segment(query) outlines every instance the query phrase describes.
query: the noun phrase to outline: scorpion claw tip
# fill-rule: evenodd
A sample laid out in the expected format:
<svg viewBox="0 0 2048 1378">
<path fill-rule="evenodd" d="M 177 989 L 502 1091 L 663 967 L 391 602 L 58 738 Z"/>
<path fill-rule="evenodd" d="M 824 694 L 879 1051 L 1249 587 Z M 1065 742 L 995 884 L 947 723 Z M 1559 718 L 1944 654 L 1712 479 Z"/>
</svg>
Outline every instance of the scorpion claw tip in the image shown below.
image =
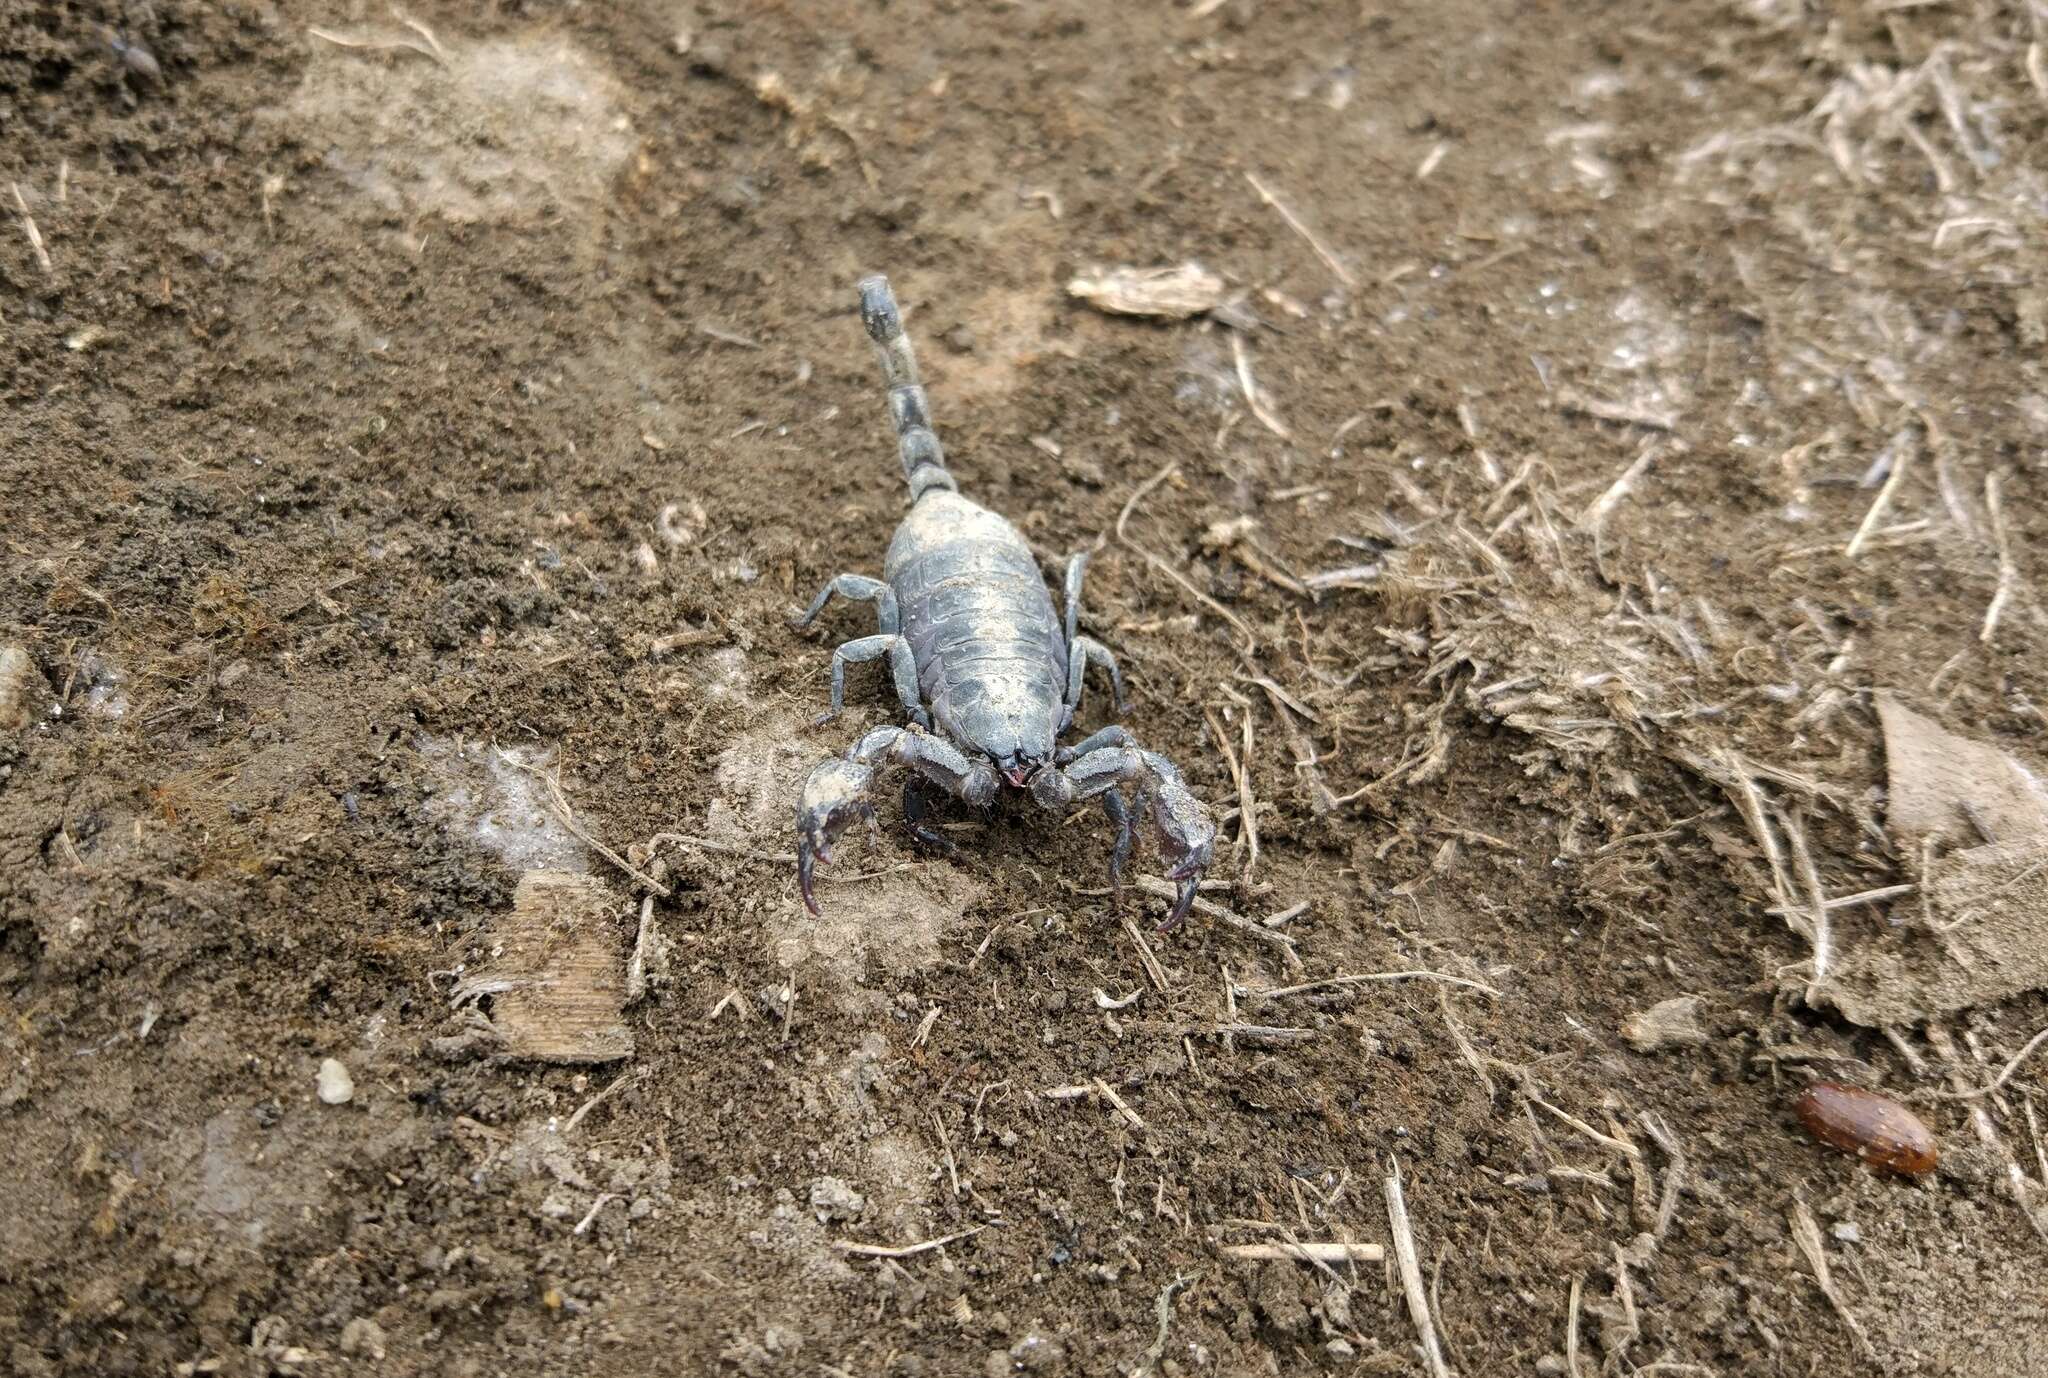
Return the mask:
<svg viewBox="0 0 2048 1378">
<path fill-rule="evenodd" d="M 1191 875 L 1180 880 L 1174 904 L 1166 919 L 1159 925 L 1158 932 L 1165 933 L 1176 929 L 1188 916 L 1195 898 L 1199 882 L 1199 877 Z"/>
</svg>

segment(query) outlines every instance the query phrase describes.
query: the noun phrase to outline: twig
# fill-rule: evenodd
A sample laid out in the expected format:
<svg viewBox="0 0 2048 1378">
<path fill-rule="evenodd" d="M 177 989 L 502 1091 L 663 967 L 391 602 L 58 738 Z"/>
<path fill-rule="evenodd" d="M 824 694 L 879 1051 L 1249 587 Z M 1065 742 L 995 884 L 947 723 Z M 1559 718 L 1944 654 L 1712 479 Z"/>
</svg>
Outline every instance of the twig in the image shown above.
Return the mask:
<svg viewBox="0 0 2048 1378">
<path fill-rule="evenodd" d="M 2022 1105 L 2033 1142 L 2042 1182 L 2048 1186 L 2048 1149 L 2044 1149 L 2031 1095 L 2023 1089 L 2021 1093 Z"/>
<path fill-rule="evenodd" d="M 1636 459 L 1578 518 L 1576 524 L 1582 530 L 1597 536 L 1611 512 L 1628 494 L 1659 453 L 1661 445 L 1654 441 L 1645 445 Z"/>
<path fill-rule="evenodd" d="M 1831 913 L 1838 910 L 1876 903 L 1910 894 L 1917 889 L 1916 883 L 1896 884 L 1840 896 L 1828 897 L 1825 902 L 1825 909 Z M 1787 917 L 1803 911 L 1794 908 L 1774 907 L 1766 912 L 1777 917 Z"/>
<path fill-rule="evenodd" d="M 1250 702 L 1245 702 L 1240 706 L 1242 730 L 1242 774 L 1240 796 L 1240 821 L 1249 840 L 1248 852 L 1240 876 L 1247 891 L 1251 888 L 1260 850 L 1257 822 L 1257 806 L 1253 789 L 1252 766 L 1255 759 L 1254 716 Z"/>
<path fill-rule="evenodd" d="M 1579 1362 L 1580 1320 L 1583 1278 L 1575 1275 L 1570 1282 L 1566 1345 L 1567 1370 L 1570 1378 L 1582 1378 Z"/>
<path fill-rule="evenodd" d="M 598 1196 L 586 1214 L 574 1228 L 572 1234 L 578 1236 L 586 1234 L 604 1206 L 617 1198 L 615 1193 L 605 1192 Z"/>
<path fill-rule="evenodd" d="M 1634 407 L 1585 394 L 1570 386 L 1560 386 L 1555 395 L 1555 407 L 1561 412 L 1568 414 L 1574 413 L 1613 423 L 1634 425 L 1654 431 L 1667 432 L 1676 431 L 1678 419 L 1674 414 L 1643 407 Z"/>
<path fill-rule="evenodd" d="M 830 1246 L 839 1252 L 865 1257 L 898 1259 L 937 1249 L 954 1242 L 977 1234 L 989 1226 L 977 1225 L 939 1238 L 904 1246 L 887 1246 L 835 1240 Z"/>
<path fill-rule="evenodd" d="M 1201 604 L 1233 626 L 1245 640 L 1247 651 L 1257 648 L 1258 640 L 1251 628 L 1231 611 L 1200 590 L 1168 562 L 1138 544 L 1127 535 L 1127 524 L 1135 508 L 1146 495 L 1178 472 L 1178 462 L 1170 462 L 1154 476 L 1138 486 L 1120 512 L 1114 530 L 1117 541 L 1137 554 L 1153 567 L 1166 575 Z"/>
<path fill-rule="evenodd" d="M 1813 967 L 1806 993 L 1807 1005 L 1813 1005 L 1820 986 L 1826 977 L 1832 956 L 1829 907 L 1802 827 L 1781 813 L 1780 823 L 1792 847 L 1795 862 L 1810 901 L 1810 922 L 1812 926 Z"/>
<path fill-rule="evenodd" d="M 1356 280 L 1310 230 L 1252 173 L 1245 172 L 1246 179 L 1264 203 L 1275 210 L 1289 227 L 1304 240 L 1345 287 L 1356 288 Z"/>
<path fill-rule="evenodd" d="M 2048 1042 L 2048 1028 L 2044 1028 L 2033 1037 L 2005 1066 L 1998 1076 L 1990 1084 L 1966 1090 L 1947 1092 L 1931 1090 L 1921 1093 L 1933 1099 L 1972 1099 L 1984 1097 L 2002 1089 L 2020 1067 L 2044 1042 Z"/>
<path fill-rule="evenodd" d="M 1896 447 L 1896 456 L 1890 473 L 1881 487 L 1863 521 L 1843 552 L 1845 558 L 1855 559 L 1878 526 L 1879 522 L 1901 485 L 1917 447 L 1910 430 L 1901 432 Z"/>
<path fill-rule="evenodd" d="M 1255 417 L 1271 432 L 1284 441 L 1292 441 L 1291 432 L 1266 406 L 1251 372 L 1248 354 L 1241 334 L 1233 331 L 1230 338 L 1238 379 L 1245 398 Z"/>
<path fill-rule="evenodd" d="M 649 839 L 649 846 L 671 843 L 718 854 L 739 856 L 762 862 L 784 865 L 794 865 L 796 861 L 795 853 L 764 852 L 744 847 L 720 843 L 691 835 L 663 831 Z"/>
<path fill-rule="evenodd" d="M 1739 753 L 1725 749 L 1720 753 L 1739 812 L 1762 848 L 1770 867 L 1775 898 L 1784 909 L 1789 923 L 1793 904 L 1792 891 L 1780 849 L 1764 811 L 1761 796 L 1754 783 L 1749 763 Z"/>
<path fill-rule="evenodd" d="M 746 336 L 700 321 L 695 326 L 697 332 L 717 341 L 743 348 L 757 350 L 763 348 L 760 342 Z"/>
<path fill-rule="evenodd" d="M 1252 848 L 1256 851 L 1255 812 L 1253 808 L 1243 766 L 1225 728 L 1212 707 L 1205 705 L 1203 710 L 1205 720 L 1222 755 L 1238 800 L 1238 834 L 1232 852 L 1242 850 L 1249 838 Z"/>
<path fill-rule="evenodd" d="M 1485 1063 L 1467 1038 L 1452 1013 L 1446 989 L 1441 985 L 1437 986 L 1440 1009 L 1448 1030 L 1463 1059 L 1473 1070 L 1481 1082 L 1489 1101 L 1496 1095 L 1496 1088 L 1487 1071 Z"/>
<path fill-rule="evenodd" d="M 1676 1138 L 1659 1117 L 1649 1112 L 1640 1114 L 1641 1122 L 1666 1156 L 1668 1160 L 1662 1197 L 1659 1204 L 1652 1233 L 1654 1238 L 1660 1241 L 1664 1238 L 1675 1218 L 1680 1193 L 1688 1166 L 1688 1160 Z"/>
<path fill-rule="evenodd" d="M 1093 1078 L 1092 1086 L 1096 1093 L 1102 1097 L 1135 1129 L 1142 1133 L 1149 1133 L 1149 1128 L 1145 1122 L 1102 1077 Z"/>
<path fill-rule="evenodd" d="M 669 897 L 672 893 L 669 888 L 647 875 L 595 837 L 575 816 L 561 788 L 558 771 L 544 771 L 540 767 L 528 764 L 502 749 L 497 749 L 497 755 L 502 762 L 539 780 L 545 788 L 550 804 L 566 828 L 583 842 L 632 878 L 662 897 Z"/>
<path fill-rule="evenodd" d="M 426 57 L 440 65 L 446 66 L 445 57 L 434 47 L 429 47 L 409 39 L 372 39 L 354 38 L 316 27 L 309 27 L 307 31 L 311 36 L 343 48 L 378 51 L 401 50 L 411 51 Z"/>
<path fill-rule="evenodd" d="M 1430 1314 L 1412 1231 L 1407 1212 L 1397 1165 L 1383 1181 L 1392 1244 L 1410 1316 L 1420 1336 L 1424 1356 L 1433 1378 L 1449 1378 L 1450 1372 L 1440 1348 Z"/>
<path fill-rule="evenodd" d="M 1852 1333 L 1858 1348 L 1866 1356 L 1874 1356 L 1875 1349 L 1861 1324 L 1849 1309 L 1833 1282 L 1825 1254 L 1819 1226 L 1803 1199 L 1795 1195 L 1790 1222 L 1793 1239 L 1814 1273 L 1819 1289 Z"/>
<path fill-rule="evenodd" d="M 1247 990 L 1247 994 L 1261 1000 L 1270 1000 L 1323 989 L 1338 988 L 1371 983 L 1416 979 L 1429 980 L 1470 988 L 1491 996 L 1500 996 L 1497 989 L 1476 981 L 1427 970 L 1405 970 L 1391 972 L 1346 974 L 1281 988 L 1257 990 Z"/>
<path fill-rule="evenodd" d="M 1278 928 L 1307 912 L 1311 906 L 1309 901 L 1300 901 L 1261 920 L 1261 924 L 1268 928 Z"/>
<path fill-rule="evenodd" d="M 25 233 L 40 267 L 46 276 L 54 275 L 53 264 L 38 227 L 29 210 L 18 183 L 10 182 L 10 189 L 20 214 Z"/>
<path fill-rule="evenodd" d="M 1641 1150 L 1633 1144 L 1603 1133 L 1563 1110 L 1524 1089 L 1523 1094 L 1526 1100 L 1546 1110 L 1563 1122 L 1603 1146 L 1632 1158 L 1640 1158 Z"/>
<path fill-rule="evenodd" d="M 433 50 L 434 54 L 445 62 L 445 52 L 432 30 L 422 23 L 412 18 L 394 5 L 390 10 L 393 17 L 406 27 L 419 34 Z"/>
<path fill-rule="evenodd" d="M 1198 896 L 1193 901 L 1193 910 L 1280 950 L 1283 960 L 1290 970 L 1301 970 L 1303 965 L 1296 949 L 1295 940 L 1276 930 L 1266 928 L 1258 922 Z M 1136 888 L 1153 897 L 1168 900 L 1177 899 L 1177 887 L 1160 878 L 1147 876 L 1135 881 Z"/>
<path fill-rule="evenodd" d="M 624 1086 L 639 1081 L 642 1074 L 638 1072 L 617 1077 L 604 1089 L 591 1097 L 572 1114 L 564 1126 L 562 1132 L 564 1136 L 573 1133 L 591 1109 Z"/>
<path fill-rule="evenodd" d="M 957 1163 L 941 1113 L 935 1110 L 933 1114 L 934 1123 L 944 1153 L 953 1193 L 956 1198 L 961 1194 L 961 1189 L 957 1167 Z"/>
<path fill-rule="evenodd" d="M 1199 1279 L 1199 1273 L 1174 1277 L 1161 1291 L 1155 1303 L 1155 1310 L 1158 1321 L 1158 1331 L 1153 1344 L 1146 1350 L 1143 1360 L 1134 1371 L 1133 1378 L 1140 1378 L 1154 1371 L 1164 1359 L 1168 1334 L 1173 1315 L 1173 1299 L 1177 1293 L 1186 1289 Z"/>
<path fill-rule="evenodd" d="M 2002 475 L 1994 472 L 1985 479 L 1985 496 L 1991 519 L 1999 566 L 1998 585 L 1986 612 L 1979 638 L 1986 645 L 1991 644 L 2001 615 L 2011 599 L 2019 583 L 2019 573 L 2003 511 L 2002 496 Z"/>
<path fill-rule="evenodd" d="M 1299 1044 L 1316 1040 L 1320 1035 L 1313 1029 L 1271 1026 L 1232 1022 L 1217 1025 L 1213 1028 L 1199 1031 L 1224 1038 L 1241 1037 L 1250 1042 L 1277 1045 Z"/>
<path fill-rule="evenodd" d="M 1141 964 L 1148 978 L 1162 995 L 1170 994 L 1170 987 L 1164 971 L 1142 933 L 1126 914 L 1120 917 L 1126 932 L 1138 949 Z"/>
<path fill-rule="evenodd" d="M 1250 1261 L 1297 1261 L 1327 1263 L 1351 1262 L 1380 1263 L 1384 1258 L 1384 1246 L 1370 1243 L 1320 1242 L 1291 1241 L 1282 1243 L 1258 1243 L 1221 1246 L 1218 1253 L 1227 1258 Z"/>
</svg>

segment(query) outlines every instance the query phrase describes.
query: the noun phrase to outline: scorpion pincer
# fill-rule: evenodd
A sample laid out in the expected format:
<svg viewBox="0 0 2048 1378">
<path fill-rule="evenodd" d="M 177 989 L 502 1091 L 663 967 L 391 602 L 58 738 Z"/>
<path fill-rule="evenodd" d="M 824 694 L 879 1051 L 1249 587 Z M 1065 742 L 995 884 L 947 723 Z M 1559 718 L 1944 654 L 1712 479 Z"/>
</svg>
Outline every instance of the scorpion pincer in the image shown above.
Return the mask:
<svg viewBox="0 0 2048 1378">
<path fill-rule="evenodd" d="M 1081 703 L 1085 668 L 1092 663 L 1108 673 L 1120 711 L 1124 705 L 1120 673 L 1109 650 L 1077 630 L 1086 554 L 1076 554 L 1066 568 L 1063 622 L 1028 545 L 1009 521 L 960 495 L 933 429 L 911 346 L 886 277 L 873 276 L 859 283 L 862 321 L 879 354 L 911 506 L 888 547 L 881 579 L 845 573 L 830 580 L 795 623 L 802 628 L 818 617 L 833 595 L 875 604 L 878 634 L 847 641 L 833 653 L 829 721 L 842 710 L 847 665 L 885 659 L 909 726 L 871 729 L 844 756 L 823 762 L 810 773 L 797 808 L 799 882 L 805 904 L 815 914 L 814 867 L 830 860 L 832 843 L 856 817 L 873 826 L 872 792 L 877 770 L 892 764 L 907 768 L 903 806 L 914 835 L 928 844 L 950 848 L 943 836 L 925 825 L 925 786 L 934 786 L 976 808 L 987 808 L 1005 788 L 1023 791 L 1040 807 L 1056 812 L 1095 798 L 1117 831 L 1109 871 L 1118 889 L 1140 819 L 1148 820 L 1177 893 L 1165 929 L 1185 918 L 1212 853 L 1215 827 L 1173 764 L 1138 744 L 1124 727 L 1108 726 L 1065 748 L 1057 746 Z"/>
</svg>

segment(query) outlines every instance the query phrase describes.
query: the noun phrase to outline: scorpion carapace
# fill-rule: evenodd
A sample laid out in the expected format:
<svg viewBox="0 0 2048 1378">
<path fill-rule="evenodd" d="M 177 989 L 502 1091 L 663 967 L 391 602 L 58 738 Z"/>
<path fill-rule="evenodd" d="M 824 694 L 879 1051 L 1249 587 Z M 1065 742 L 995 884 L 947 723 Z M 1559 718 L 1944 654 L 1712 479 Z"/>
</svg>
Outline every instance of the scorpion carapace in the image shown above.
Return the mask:
<svg viewBox="0 0 2048 1378">
<path fill-rule="evenodd" d="M 874 728 L 840 758 L 829 759 L 811 771 L 797 809 L 799 880 L 804 902 L 815 915 L 814 872 L 844 828 L 858 817 L 873 825 L 872 791 L 877 771 L 891 763 L 908 768 L 904 811 L 919 840 L 949 848 L 943 836 L 925 825 L 924 785 L 935 786 L 975 807 L 988 807 L 1005 788 L 1021 790 L 1044 809 L 1063 811 L 1079 801 L 1097 799 L 1116 831 L 1109 872 L 1118 886 L 1140 819 L 1149 822 L 1177 895 L 1164 927 L 1184 919 L 1212 853 L 1215 827 L 1172 763 L 1145 749 L 1122 727 L 1103 728 L 1070 747 L 1058 747 L 1081 701 L 1085 668 L 1092 663 L 1108 673 L 1120 710 L 1124 687 L 1109 650 L 1077 630 L 1086 554 L 1076 554 L 1067 565 L 1062 620 L 1029 547 L 1009 521 L 960 495 L 930 421 L 927 400 L 888 280 L 876 275 L 859 283 L 862 320 L 880 356 L 898 448 L 913 504 L 888 547 L 881 579 L 845 573 L 830 580 L 797 620 L 801 628 L 816 619 L 834 595 L 875 604 L 878 634 L 844 642 L 833 653 L 828 722 L 842 710 L 847 664 L 886 659 L 909 726 Z M 1135 807 L 1122 794 L 1126 783 L 1135 790 Z"/>
</svg>

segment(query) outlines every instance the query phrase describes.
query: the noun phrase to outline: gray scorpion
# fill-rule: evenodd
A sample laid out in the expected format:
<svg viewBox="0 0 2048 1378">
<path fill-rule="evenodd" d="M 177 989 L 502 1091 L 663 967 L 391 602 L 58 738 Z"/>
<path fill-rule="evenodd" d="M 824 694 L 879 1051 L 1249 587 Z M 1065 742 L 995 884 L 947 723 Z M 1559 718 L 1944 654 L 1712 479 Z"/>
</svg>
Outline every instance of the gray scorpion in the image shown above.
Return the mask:
<svg viewBox="0 0 2048 1378">
<path fill-rule="evenodd" d="M 1135 817 L 1149 817 L 1177 895 L 1164 929 L 1185 918 L 1212 853 L 1215 828 L 1171 762 L 1140 747 L 1125 728 L 1107 726 L 1067 749 L 1056 746 L 1080 704 L 1087 664 L 1107 670 L 1121 711 L 1124 691 L 1115 660 L 1103 646 L 1077 631 L 1086 553 L 1074 555 L 1066 570 L 1063 627 L 1032 554 L 1012 523 L 960 495 L 933 430 L 911 347 L 886 278 L 875 275 L 859 282 L 862 320 L 879 353 L 912 506 L 888 547 L 882 580 L 846 573 L 831 579 L 794 624 L 806 628 L 834 596 L 875 603 L 880 634 L 847 641 L 833 652 L 830 709 L 816 720 L 822 725 L 842 711 L 846 665 L 887 658 L 909 727 L 876 727 L 842 757 L 829 759 L 810 772 L 797 811 L 799 880 L 804 902 L 814 915 L 813 871 L 855 817 L 875 825 L 871 794 L 877 768 L 893 762 L 911 769 L 904 788 L 904 812 L 917 839 L 950 851 L 950 842 L 926 825 L 921 782 L 930 782 L 978 809 L 990 806 L 1006 783 L 1049 811 L 1096 797 L 1117 831 L 1109 871 L 1117 886 L 1134 841 Z M 1127 781 L 1137 787 L 1136 815 L 1118 788 Z"/>
</svg>

